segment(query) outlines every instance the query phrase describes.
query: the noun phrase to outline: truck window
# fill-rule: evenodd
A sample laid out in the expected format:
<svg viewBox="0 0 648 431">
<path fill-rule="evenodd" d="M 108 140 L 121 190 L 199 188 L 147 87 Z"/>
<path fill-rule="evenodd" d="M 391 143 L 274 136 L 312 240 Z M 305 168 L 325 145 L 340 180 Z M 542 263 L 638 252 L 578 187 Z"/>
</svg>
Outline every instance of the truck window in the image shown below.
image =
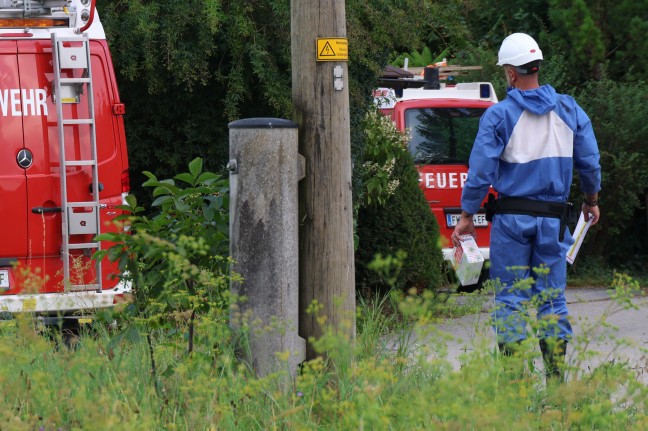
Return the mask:
<svg viewBox="0 0 648 431">
<path fill-rule="evenodd" d="M 486 109 L 478 108 L 413 108 L 405 110 L 405 128 L 410 131 L 411 138 L 408 148 L 413 157 L 416 164 L 447 164 L 458 163 L 467 164 L 475 137 L 478 130 L 480 117 Z"/>
</svg>

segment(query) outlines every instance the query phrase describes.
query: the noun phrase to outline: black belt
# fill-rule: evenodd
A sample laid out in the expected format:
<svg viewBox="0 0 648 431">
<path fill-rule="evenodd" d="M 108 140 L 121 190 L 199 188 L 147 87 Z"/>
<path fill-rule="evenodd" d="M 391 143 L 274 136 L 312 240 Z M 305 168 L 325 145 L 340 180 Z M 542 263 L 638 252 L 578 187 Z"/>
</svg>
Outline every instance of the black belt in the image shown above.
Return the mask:
<svg viewBox="0 0 648 431">
<path fill-rule="evenodd" d="M 491 222 L 494 214 L 517 214 L 534 216 L 539 217 L 548 217 L 560 219 L 560 226 L 559 239 L 561 242 L 564 238 L 564 232 L 567 224 L 575 224 L 578 215 L 574 208 L 572 203 L 568 202 L 563 203 L 559 202 L 540 201 L 531 199 L 515 197 L 503 197 L 496 199 L 493 194 L 489 194 L 488 201 L 484 206 L 486 213 L 486 219 Z"/>
</svg>

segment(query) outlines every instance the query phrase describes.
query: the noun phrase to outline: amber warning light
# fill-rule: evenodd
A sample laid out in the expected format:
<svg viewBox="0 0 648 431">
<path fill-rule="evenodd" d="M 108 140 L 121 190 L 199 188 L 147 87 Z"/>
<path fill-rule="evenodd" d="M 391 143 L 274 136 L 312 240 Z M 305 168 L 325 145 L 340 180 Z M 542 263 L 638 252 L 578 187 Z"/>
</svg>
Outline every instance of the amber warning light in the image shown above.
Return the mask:
<svg viewBox="0 0 648 431">
<path fill-rule="evenodd" d="M 69 27 L 69 20 L 66 18 L 14 18 L 8 19 L 0 19 L 0 28 L 34 28 L 57 27 Z"/>
</svg>

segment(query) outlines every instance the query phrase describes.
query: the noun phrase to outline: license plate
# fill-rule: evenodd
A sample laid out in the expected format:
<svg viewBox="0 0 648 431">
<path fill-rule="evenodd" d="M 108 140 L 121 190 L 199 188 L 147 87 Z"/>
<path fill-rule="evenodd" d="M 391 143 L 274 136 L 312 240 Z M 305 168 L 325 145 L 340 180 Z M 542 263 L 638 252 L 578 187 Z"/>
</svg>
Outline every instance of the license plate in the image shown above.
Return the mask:
<svg viewBox="0 0 648 431">
<path fill-rule="evenodd" d="M 481 213 L 473 214 L 473 221 L 475 226 L 480 227 L 485 227 L 489 224 L 486 219 L 486 215 Z M 461 214 L 446 214 L 447 227 L 455 227 L 458 223 L 461 217 Z"/>
<path fill-rule="evenodd" d="M 0 289 L 4 289 L 7 290 L 10 288 L 9 277 L 9 271 L 7 270 L 0 270 Z"/>
</svg>

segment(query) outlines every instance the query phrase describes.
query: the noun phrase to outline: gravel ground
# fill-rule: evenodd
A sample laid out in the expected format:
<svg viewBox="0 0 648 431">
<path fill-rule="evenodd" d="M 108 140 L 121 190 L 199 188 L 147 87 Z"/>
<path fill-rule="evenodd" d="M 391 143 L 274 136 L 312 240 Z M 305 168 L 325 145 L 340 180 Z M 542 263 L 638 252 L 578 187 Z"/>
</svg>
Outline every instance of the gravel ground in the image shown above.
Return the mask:
<svg viewBox="0 0 648 431">
<path fill-rule="evenodd" d="M 618 361 L 626 362 L 636 371 L 638 380 L 648 384 L 648 298 L 645 294 L 634 297 L 631 301 L 634 308 L 625 307 L 610 297 L 611 292 L 604 288 L 567 288 L 567 298 L 575 336 L 585 335 L 591 338 L 586 350 L 597 355 L 582 356 L 570 343 L 567 353 L 569 363 L 576 364 L 585 372 L 605 362 Z M 455 318 L 447 319 L 434 326 L 447 336 L 448 359 L 457 369 L 460 365 L 459 358 L 461 354 L 479 349 L 494 349 L 496 345 L 494 334 L 488 322 L 490 316 L 489 311 L 493 304 L 492 297 L 483 294 L 482 312 Z M 539 351 L 535 366 L 542 367 Z M 600 324 L 603 319 L 609 324 L 604 326 Z"/>
</svg>

